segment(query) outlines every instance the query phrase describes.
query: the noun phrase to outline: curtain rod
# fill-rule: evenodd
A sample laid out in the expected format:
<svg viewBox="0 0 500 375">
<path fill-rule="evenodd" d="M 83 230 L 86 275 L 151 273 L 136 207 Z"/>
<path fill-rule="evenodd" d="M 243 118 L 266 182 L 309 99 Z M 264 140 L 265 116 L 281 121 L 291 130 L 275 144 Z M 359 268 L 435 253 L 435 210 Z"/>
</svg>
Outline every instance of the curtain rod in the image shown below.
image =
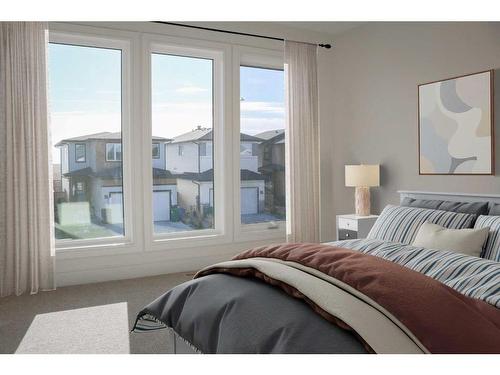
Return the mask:
<svg viewBox="0 0 500 375">
<path fill-rule="evenodd" d="M 213 28 L 189 25 L 178 23 L 159 21 L 152 21 L 155 23 L 176 26 L 190 28 L 209 31 L 224 33 L 232 34 L 236 35 L 247 36 L 265 39 L 281 41 L 285 41 L 285 39 L 276 37 L 262 35 L 247 33 L 232 31 L 225 30 Z M 329 49 L 332 47 L 331 44 L 318 44 L 306 42 L 300 42 L 307 44 L 316 45 L 323 48 Z"/>
</svg>

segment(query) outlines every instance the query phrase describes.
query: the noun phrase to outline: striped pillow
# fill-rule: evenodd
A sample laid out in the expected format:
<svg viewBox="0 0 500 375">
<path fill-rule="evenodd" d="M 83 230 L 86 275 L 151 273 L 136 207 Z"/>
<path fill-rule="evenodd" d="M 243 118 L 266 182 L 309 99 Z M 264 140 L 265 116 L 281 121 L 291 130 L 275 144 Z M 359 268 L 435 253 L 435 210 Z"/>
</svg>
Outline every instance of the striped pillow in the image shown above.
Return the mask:
<svg viewBox="0 0 500 375">
<path fill-rule="evenodd" d="M 384 209 L 372 228 L 367 237 L 369 239 L 376 239 L 394 242 L 398 242 L 407 245 L 412 243 L 421 225 L 426 222 L 437 224 L 446 228 L 457 229 L 470 228 L 476 216 L 472 214 L 458 213 L 438 210 L 388 205 Z"/>
<path fill-rule="evenodd" d="M 490 216 L 480 215 L 477 220 L 474 228 L 483 228 L 488 227 L 490 228 L 487 240 L 483 247 L 483 250 L 481 256 L 482 258 L 500 262 L 500 216 Z"/>
</svg>

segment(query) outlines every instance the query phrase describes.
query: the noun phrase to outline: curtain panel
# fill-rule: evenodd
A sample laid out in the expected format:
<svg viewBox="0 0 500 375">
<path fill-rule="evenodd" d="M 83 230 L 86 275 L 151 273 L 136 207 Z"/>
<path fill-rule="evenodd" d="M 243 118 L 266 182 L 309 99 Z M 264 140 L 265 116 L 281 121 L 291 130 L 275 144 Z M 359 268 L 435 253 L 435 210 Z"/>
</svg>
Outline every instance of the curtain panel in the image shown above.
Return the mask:
<svg viewBox="0 0 500 375">
<path fill-rule="evenodd" d="M 317 45 L 285 41 L 286 104 L 286 144 L 287 226 L 287 241 L 292 242 L 319 242 L 319 183 L 319 139 L 318 106 L 317 57 Z"/>
<path fill-rule="evenodd" d="M 47 92 L 47 24 L 36 22 L 0 22 L 0 230 L 0 296 L 16 295 L 54 289 L 54 257 L 53 214 L 49 143 Z"/>
</svg>

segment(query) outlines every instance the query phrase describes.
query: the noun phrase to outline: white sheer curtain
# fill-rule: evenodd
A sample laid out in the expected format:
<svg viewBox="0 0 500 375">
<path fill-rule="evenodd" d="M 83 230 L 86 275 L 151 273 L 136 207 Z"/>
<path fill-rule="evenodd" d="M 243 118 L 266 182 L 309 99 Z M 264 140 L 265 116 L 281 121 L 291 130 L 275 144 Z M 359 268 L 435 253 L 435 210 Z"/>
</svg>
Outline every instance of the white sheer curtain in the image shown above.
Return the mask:
<svg viewBox="0 0 500 375">
<path fill-rule="evenodd" d="M 46 67 L 47 35 L 47 27 L 46 23 L 30 22 L 0 22 L 0 296 L 16 295 L 54 289 L 54 262 L 53 217 L 49 146 Z"/>
<path fill-rule="evenodd" d="M 286 41 L 285 46 L 286 100 L 287 112 L 286 130 L 287 134 L 286 143 L 287 219 L 287 241 L 292 242 L 319 242 L 319 144 L 318 111 L 317 54 L 317 46 L 309 44 Z"/>
</svg>

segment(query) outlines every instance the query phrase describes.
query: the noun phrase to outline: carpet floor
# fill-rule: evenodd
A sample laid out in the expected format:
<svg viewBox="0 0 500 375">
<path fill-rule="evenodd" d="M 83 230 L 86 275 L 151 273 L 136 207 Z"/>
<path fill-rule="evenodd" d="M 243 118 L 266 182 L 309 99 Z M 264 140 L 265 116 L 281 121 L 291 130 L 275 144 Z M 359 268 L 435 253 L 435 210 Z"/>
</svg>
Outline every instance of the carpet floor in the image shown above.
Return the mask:
<svg viewBox="0 0 500 375">
<path fill-rule="evenodd" d="M 0 299 L 0 353 L 154 353 L 172 353 L 172 339 L 168 330 L 140 333 L 131 333 L 130 329 L 135 321 L 136 315 L 143 307 L 169 289 L 192 278 L 192 274 L 182 273 L 135 279 L 116 281 L 58 288 L 54 291 L 16 297 L 8 297 Z"/>
</svg>

